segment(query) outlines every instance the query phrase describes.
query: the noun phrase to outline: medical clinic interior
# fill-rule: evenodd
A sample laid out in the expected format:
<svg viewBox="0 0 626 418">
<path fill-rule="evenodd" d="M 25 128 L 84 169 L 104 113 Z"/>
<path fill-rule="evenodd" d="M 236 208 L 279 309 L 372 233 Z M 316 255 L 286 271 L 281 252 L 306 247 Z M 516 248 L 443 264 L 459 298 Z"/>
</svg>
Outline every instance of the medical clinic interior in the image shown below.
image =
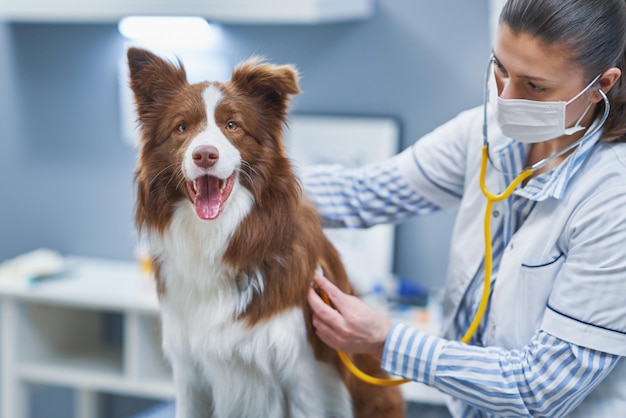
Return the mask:
<svg viewBox="0 0 626 418">
<path fill-rule="evenodd" d="M 283 141 L 297 173 L 314 164 L 366 165 L 391 157 L 461 111 L 482 104 L 485 71 L 492 44 L 494 23 L 503 2 L 494 0 L 331 0 L 184 0 L 180 1 L 4 0 L 0 3 L 0 274 L 0 418 L 174 418 L 175 392 L 171 368 L 162 351 L 157 287 L 149 266 L 148 247 L 135 225 L 139 131 L 133 93 L 130 88 L 127 49 L 137 46 L 185 66 L 189 82 L 228 80 L 235 66 L 255 55 L 270 63 L 297 67 L 300 93 L 291 97 Z M 441 297 L 455 212 L 445 211 L 366 229 L 324 229 L 341 254 L 352 283 L 365 300 L 397 318 L 436 334 L 441 318 Z M 449 417 L 441 392 L 413 381 L 401 388 L 408 417 Z"/>
</svg>

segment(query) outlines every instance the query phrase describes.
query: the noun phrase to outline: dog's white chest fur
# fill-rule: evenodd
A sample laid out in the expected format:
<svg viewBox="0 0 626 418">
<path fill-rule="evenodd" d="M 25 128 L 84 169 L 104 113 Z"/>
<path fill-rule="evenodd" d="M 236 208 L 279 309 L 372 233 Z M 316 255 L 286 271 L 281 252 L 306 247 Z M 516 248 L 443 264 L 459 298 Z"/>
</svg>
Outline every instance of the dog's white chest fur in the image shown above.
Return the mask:
<svg viewBox="0 0 626 418">
<path fill-rule="evenodd" d="M 182 204 L 176 210 L 171 227 L 163 237 L 151 237 L 152 245 L 162 262 L 161 271 L 166 291 L 161 300 L 161 311 L 164 351 L 173 366 L 177 403 L 177 418 L 214 417 L 278 418 L 289 417 L 352 417 L 352 408 L 349 394 L 334 368 L 315 359 L 308 341 L 302 310 L 297 309 L 284 311 L 252 327 L 244 320 L 234 320 L 236 316 L 244 310 L 254 293 L 263 292 L 263 277 L 238 278 L 219 262 L 232 230 L 228 225 L 237 225 L 239 220 L 225 218 L 209 224 L 198 220 L 189 205 Z"/>
</svg>

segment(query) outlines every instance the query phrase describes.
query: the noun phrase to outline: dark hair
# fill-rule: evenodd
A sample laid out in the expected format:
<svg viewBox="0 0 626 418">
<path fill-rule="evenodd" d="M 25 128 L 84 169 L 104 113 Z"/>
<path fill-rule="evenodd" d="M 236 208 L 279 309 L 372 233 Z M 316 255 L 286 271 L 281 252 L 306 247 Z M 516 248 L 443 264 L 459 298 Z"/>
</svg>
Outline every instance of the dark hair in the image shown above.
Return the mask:
<svg viewBox="0 0 626 418">
<path fill-rule="evenodd" d="M 571 54 L 572 63 L 583 69 L 584 75 L 590 81 L 597 75 L 615 66 L 622 71 L 622 76 L 608 93 L 611 109 L 604 130 L 603 140 L 626 142 L 626 82 L 623 82 L 626 65 L 626 0 L 508 0 L 500 15 L 500 23 L 506 23 L 514 33 L 525 33 L 532 36 L 547 45 L 560 45 Z"/>
</svg>

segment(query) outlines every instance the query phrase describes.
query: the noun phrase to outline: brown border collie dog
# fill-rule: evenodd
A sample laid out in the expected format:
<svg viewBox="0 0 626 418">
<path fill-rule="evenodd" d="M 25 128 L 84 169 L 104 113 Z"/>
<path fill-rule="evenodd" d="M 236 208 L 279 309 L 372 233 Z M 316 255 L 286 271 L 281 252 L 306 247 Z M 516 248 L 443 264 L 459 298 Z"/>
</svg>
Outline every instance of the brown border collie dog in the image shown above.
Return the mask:
<svg viewBox="0 0 626 418">
<path fill-rule="evenodd" d="M 317 338 L 312 327 L 306 296 L 316 269 L 321 267 L 326 276 L 346 292 L 352 291 L 339 255 L 323 233 L 317 212 L 304 198 L 281 141 L 290 96 L 299 93 L 296 70 L 291 66 L 275 66 L 254 57 L 234 69 L 230 81 L 189 84 L 182 64 L 173 64 L 141 48 L 128 49 L 130 74 L 141 130 L 141 147 L 136 174 L 137 184 L 136 224 L 147 237 L 153 259 L 159 294 L 164 352 L 173 368 L 178 418 L 245 418 L 402 417 L 405 405 L 398 389 L 374 387 L 353 377 L 338 360 L 336 353 Z M 378 360 L 367 356 L 355 356 L 355 362 L 364 370 L 382 377 Z"/>
</svg>

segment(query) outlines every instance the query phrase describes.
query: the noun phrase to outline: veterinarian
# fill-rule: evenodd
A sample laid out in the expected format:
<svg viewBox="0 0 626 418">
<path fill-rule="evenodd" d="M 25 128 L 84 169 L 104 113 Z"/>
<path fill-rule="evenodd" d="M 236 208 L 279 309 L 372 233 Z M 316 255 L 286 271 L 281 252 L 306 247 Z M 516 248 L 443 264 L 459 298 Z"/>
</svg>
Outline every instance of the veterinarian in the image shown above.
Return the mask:
<svg viewBox="0 0 626 418">
<path fill-rule="evenodd" d="M 460 114 L 395 157 L 379 164 L 352 171 L 338 167 L 312 167 L 303 174 L 304 185 L 328 226 L 365 227 L 458 207 L 447 274 L 442 337 L 432 336 L 403 324 L 391 322 L 384 314 L 343 293 L 322 277 L 315 277 L 316 285 L 327 294 L 337 310 L 331 308 L 311 289 L 308 298 L 317 334 L 334 349 L 349 352 L 368 352 L 380 356 L 382 368 L 392 374 L 430 385 L 449 395 L 448 407 L 454 417 L 621 417 L 626 409 L 626 332 L 626 85 L 621 76 L 626 64 L 626 0 L 509 0 L 501 13 L 496 41 L 485 82 L 485 104 Z"/>
</svg>

